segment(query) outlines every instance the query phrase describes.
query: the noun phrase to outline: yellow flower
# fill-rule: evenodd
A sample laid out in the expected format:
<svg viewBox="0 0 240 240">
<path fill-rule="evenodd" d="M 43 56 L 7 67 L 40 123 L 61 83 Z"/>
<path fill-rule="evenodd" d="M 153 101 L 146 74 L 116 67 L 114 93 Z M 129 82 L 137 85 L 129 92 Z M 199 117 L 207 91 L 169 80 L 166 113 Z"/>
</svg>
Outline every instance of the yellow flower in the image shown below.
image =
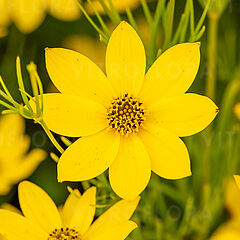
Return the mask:
<svg viewBox="0 0 240 240">
<path fill-rule="evenodd" d="M 211 238 L 209 239 L 212 240 L 239 240 L 240 238 L 240 208 L 239 204 L 240 198 L 240 176 L 234 176 L 236 182 L 232 181 L 228 183 L 226 195 L 226 205 L 231 217 L 229 221 L 218 228 Z"/>
<path fill-rule="evenodd" d="M 58 181 L 81 181 L 93 178 L 104 172 L 108 167 L 110 182 L 113 189 L 120 197 L 127 199 L 133 199 L 143 191 L 148 184 L 151 174 L 151 170 L 160 176 L 169 179 L 178 179 L 191 175 L 190 162 L 187 149 L 180 137 L 192 135 L 204 129 L 216 116 L 218 109 L 214 103 L 207 97 L 191 93 L 184 94 L 193 82 L 198 70 L 200 58 L 199 43 L 186 43 L 177 45 L 164 52 L 151 67 L 145 77 L 146 59 L 145 52 L 142 42 L 133 28 L 123 21 L 112 34 L 107 47 L 106 58 L 106 70 L 107 76 L 92 62 L 86 57 L 76 52 L 65 49 L 46 49 L 46 64 L 48 72 L 53 82 L 61 93 L 55 94 L 45 94 L 44 99 L 44 108 L 43 117 L 50 130 L 59 134 L 74 137 L 82 136 L 64 152 L 58 163 Z"/>
<path fill-rule="evenodd" d="M 0 0 L 0 27 L 4 27 L 8 26 L 12 22 L 14 22 L 20 30 L 24 33 L 29 33 L 35 30 L 43 21 L 46 15 L 47 11 L 55 17 L 61 20 L 68 21 L 75 20 L 79 17 L 80 13 L 80 9 L 79 8 L 74 0 L 63 0 L 65 1 L 59 0 Z"/>
<path fill-rule="evenodd" d="M 39 149 L 34 149 L 28 153 L 27 152 L 30 145 L 30 139 L 28 135 L 24 135 L 25 128 L 24 124 L 24 120 L 18 115 L 5 115 L 0 118 L 0 195 L 7 194 L 10 190 L 13 185 L 26 178 L 30 176 L 37 167 L 41 161 L 43 161 L 46 156 L 46 154 L 43 150 Z"/>
<path fill-rule="evenodd" d="M 140 4 L 140 0 L 112 0 L 112 3 L 116 10 L 120 13 L 125 12 L 127 8 L 131 8 L 129 9 L 135 8 Z M 99 0 L 93 0 L 92 2 L 94 6 L 95 9 L 101 14 L 105 13 L 105 11 L 102 6 Z M 93 14 L 95 13 L 93 9 L 90 4 L 86 3 L 85 7 L 88 12 L 88 13 Z M 102 1 L 104 2 L 109 9 L 110 9 L 109 1 L 107 0 Z"/>
<path fill-rule="evenodd" d="M 92 224 L 94 218 L 96 206 L 96 191 L 95 187 L 89 188 L 81 197 L 78 190 L 74 190 L 67 199 L 60 214 L 55 204 L 52 200 L 41 188 L 30 182 L 25 181 L 19 184 L 19 201 L 24 216 L 12 212 L 7 210 L 0 210 L 0 233 L 7 237 L 8 240 L 24 239 L 39 240 L 69 240 L 73 239 L 78 240 L 124 240 L 137 226 L 135 223 L 129 220 L 136 208 L 139 200 L 139 198 L 133 201 L 121 200 L 112 207 L 110 208 Z"/>
</svg>

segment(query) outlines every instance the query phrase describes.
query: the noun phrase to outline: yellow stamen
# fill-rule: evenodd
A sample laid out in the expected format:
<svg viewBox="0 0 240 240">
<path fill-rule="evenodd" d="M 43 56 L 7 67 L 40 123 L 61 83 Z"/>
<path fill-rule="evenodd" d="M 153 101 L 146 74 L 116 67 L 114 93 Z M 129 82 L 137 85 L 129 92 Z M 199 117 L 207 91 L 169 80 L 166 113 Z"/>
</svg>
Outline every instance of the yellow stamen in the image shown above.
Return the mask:
<svg viewBox="0 0 240 240">
<path fill-rule="evenodd" d="M 75 229 L 67 228 L 62 228 L 60 229 L 56 229 L 50 234 L 49 235 L 48 239 L 46 240 L 74 240 L 72 239 L 77 240 L 81 240 L 80 235 Z"/>
</svg>

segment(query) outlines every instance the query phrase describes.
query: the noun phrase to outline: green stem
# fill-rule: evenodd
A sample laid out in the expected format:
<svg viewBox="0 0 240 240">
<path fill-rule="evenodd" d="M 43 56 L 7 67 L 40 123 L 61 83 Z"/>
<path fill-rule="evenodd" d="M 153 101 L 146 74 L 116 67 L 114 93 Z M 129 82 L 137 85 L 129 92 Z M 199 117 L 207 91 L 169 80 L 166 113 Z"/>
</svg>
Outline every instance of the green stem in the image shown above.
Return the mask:
<svg viewBox="0 0 240 240">
<path fill-rule="evenodd" d="M 64 150 L 59 144 L 56 140 L 51 132 L 48 128 L 44 121 L 42 120 L 38 122 L 42 127 L 53 144 L 61 154 L 65 151 Z"/>
<path fill-rule="evenodd" d="M 146 0 L 141 0 L 142 7 L 147 20 L 150 25 L 154 24 L 153 23 L 153 20 L 151 14 L 151 13 L 146 2 Z"/>
<path fill-rule="evenodd" d="M 206 92 L 209 97 L 213 99 L 215 98 L 216 77 L 216 59 L 217 43 L 218 29 L 219 15 L 215 13 L 211 13 L 210 11 L 209 16 L 209 25 L 208 42 L 207 47 L 208 45 L 208 68 L 207 85 Z"/>
</svg>

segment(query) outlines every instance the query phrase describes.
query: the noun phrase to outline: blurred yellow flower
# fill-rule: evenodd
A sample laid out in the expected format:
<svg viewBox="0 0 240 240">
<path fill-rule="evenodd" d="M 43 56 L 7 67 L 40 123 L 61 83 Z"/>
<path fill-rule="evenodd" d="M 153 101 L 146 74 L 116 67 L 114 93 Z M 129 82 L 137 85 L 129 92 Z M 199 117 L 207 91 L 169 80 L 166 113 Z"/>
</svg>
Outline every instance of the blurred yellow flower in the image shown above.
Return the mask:
<svg viewBox="0 0 240 240">
<path fill-rule="evenodd" d="M 8 32 L 6 28 L 4 27 L 0 27 L 0 38 L 7 36 Z"/>
<path fill-rule="evenodd" d="M 44 108 L 43 117 L 50 130 L 65 136 L 78 137 L 82 136 L 63 153 L 58 164 L 58 181 L 81 181 L 93 178 L 99 175 L 109 168 L 109 176 L 112 189 L 121 197 L 127 199 L 134 199 L 144 190 L 148 183 L 151 175 L 151 170 L 160 176 L 169 179 L 178 179 L 191 175 L 190 162 L 187 148 L 179 137 L 192 135 L 202 130 L 211 123 L 217 114 L 218 108 L 209 98 L 195 94 L 185 93 L 193 82 L 198 71 L 200 59 L 199 43 L 186 43 L 177 45 L 164 52 L 151 67 L 145 77 L 146 63 L 145 50 L 139 37 L 133 28 L 123 21 L 112 34 L 107 47 L 106 58 L 106 70 L 107 76 L 92 62 L 86 57 L 76 52 L 65 49 L 46 49 L 46 64 L 48 72 L 53 82 L 61 93 L 44 95 Z"/>
<path fill-rule="evenodd" d="M 89 188 L 81 197 L 79 192 L 75 189 L 68 197 L 61 211 L 61 216 L 53 200 L 38 186 L 30 182 L 25 181 L 19 184 L 19 201 L 24 216 L 12 212 L 7 210 L 0 210 L 0 233 L 7 237 L 8 240 L 25 239 L 38 240 L 69 240 L 73 239 L 78 240 L 110 240 L 114 239 L 119 240 L 123 240 L 138 226 L 134 222 L 129 220 L 138 205 L 139 198 L 133 201 L 128 201 L 124 200 L 120 201 L 110 208 L 94 222 L 93 222 L 96 206 L 96 191 L 95 187 Z"/>
<path fill-rule="evenodd" d="M 61 20 L 67 21 L 76 20 L 80 14 L 80 10 L 75 1 L 76 0 L 63 0 L 65 1 L 59 0 L 0 0 L 0 27 L 4 27 L 8 26 L 12 22 L 14 22 L 20 30 L 24 33 L 29 33 L 35 30 L 43 21 L 45 17 L 47 12 L 48 12 L 55 17 Z"/>
<path fill-rule="evenodd" d="M 239 206 L 240 198 L 240 176 L 235 175 L 234 178 L 235 178 L 235 182 L 232 180 L 228 183 L 226 195 L 226 205 L 228 210 L 230 214 L 230 220 L 225 224 L 219 227 L 210 239 L 211 240 L 239 240 L 240 238 L 240 204 Z"/>
<path fill-rule="evenodd" d="M 235 115 L 239 118 L 237 119 L 240 119 L 240 103 L 237 103 L 234 107 L 234 111 Z"/>
<path fill-rule="evenodd" d="M 111 0 L 113 5 L 118 12 L 120 13 L 125 12 L 127 8 L 131 8 L 129 9 L 135 8 L 140 4 L 140 0 Z M 101 14 L 105 13 L 105 11 L 101 4 L 99 0 L 93 0 L 92 3 L 95 9 Z M 89 3 L 86 3 L 85 7 L 87 11 L 89 14 L 93 14 L 95 13 L 93 8 L 92 7 Z M 109 0 L 103 0 L 103 1 L 110 10 Z"/>
<path fill-rule="evenodd" d="M 86 56 L 94 62 L 95 62 L 103 71 L 105 67 L 104 60 L 106 50 L 106 46 L 103 43 L 96 39 L 89 36 L 78 35 L 74 35 L 66 38 L 63 43 L 63 46 L 69 49 L 75 50 L 76 51 Z"/>
<path fill-rule="evenodd" d="M 41 161 L 43 161 L 46 156 L 45 151 L 36 148 L 27 153 L 28 149 L 30 145 L 30 140 L 29 136 L 23 134 L 25 130 L 24 120 L 18 115 L 12 114 L 14 115 L 5 115 L 0 118 L 0 196 L 8 193 L 13 185 L 26 178 L 30 176 L 37 167 Z"/>
</svg>

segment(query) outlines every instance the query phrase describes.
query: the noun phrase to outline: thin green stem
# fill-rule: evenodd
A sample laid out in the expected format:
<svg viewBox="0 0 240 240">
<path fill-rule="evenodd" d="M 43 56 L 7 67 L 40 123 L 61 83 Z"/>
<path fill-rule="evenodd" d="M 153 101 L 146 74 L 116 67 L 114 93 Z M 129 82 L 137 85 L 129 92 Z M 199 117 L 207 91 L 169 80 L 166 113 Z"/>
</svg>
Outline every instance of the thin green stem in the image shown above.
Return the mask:
<svg viewBox="0 0 240 240">
<path fill-rule="evenodd" d="M 174 16 L 175 6 L 175 0 L 170 0 L 167 8 L 168 13 L 167 17 L 168 15 L 167 24 L 167 29 L 165 29 L 165 33 L 166 33 L 163 49 L 166 49 L 168 47 L 172 37 L 173 27 Z"/>
<path fill-rule="evenodd" d="M 195 29 L 194 34 L 198 34 L 198 33 L 200 30 L 206 17 L 210 4 L 210 0 L 208 0 L 208 1 L 205 7 L 202 15 Z"/>
<path fill-rule="evenodd" d="M 24 103 L 27 107 L 32 114 L 33 112 L 33 110 L 29 103 L 27 96 L 24 94 L 25 90 L 24 84 L 23 81 L 21 67 L 20 58 L 19 55 L 16 59 L 16 67 L 17 77 L 19 88 L 23 90 L 24 91 L 20 92 Z"/>
<path fill-rule="evenodd" d="M 16 109 L 12 106 L 5 102 L 1 100 L 0 99 L 0 104 L 5 107 L 7 108 L 15 111 Z"/>
<path fill-rule="evenodd" d="M 118 12 L 114 6 L 111 0 L 107 0 L 110 6 L 111 11 L 112 11 L 115 23 L 117 25 L 121 22 L 121 18 Z"/>
<path fill-rule="evenodd" d="M 107 36 L 105 34 L 94 22 L 85 10 L 84 8 L 78 0 L 77 1 L 77 3 L 79 7 L 83 13 L 84 15 L 92 26 L 93 26 L 98 33 L 102 36 L 103 40 L 104 43 L 107 44 L 108 40 Z"/>
<path fill-rule="evenodd" d="M 155 60 L 157 55 L 156 50 L 156 44 L 158 29 L 161 18 L 165 8 L 165 4 L 166 0 L 161 0 L 163 1 L 158 1 L 155 14 L 153 23 L 151 27 L 151 32 L 150 49 L 150 55 L 152 59 L 151 60 L 153 63 Z"/>
<path fill-rule="evenodd" d="M 44 121 L 42 120 L 38 122 L 42 127 L 45 132 L 51 141 L 58 151 L 62 154 L 64 151 L 64 150 L 56 140 L 51 132 L 48 128 Z"/>
<path fill-rule="evenodd" d="M 207 46 L 208 46 L 207 52 L 208 58 L 208 70 L 207 81 L 206 92 L 209 97 L 213 99 L 215 98 L 216 72 L 216 57 L 217 45 L 218 27 L 219 17 L 218 15 L 213 13 L 209 13 L 209 27 L 208 38 L 208 42 Z"/>
<path fill-rule="evenodd" d="M 106 4 L 103 0 L 99 0 L 100 3 L 105 12 L 113 23 L 115 23 L 115 19 L 112 12 L 110 11 Z"/>
<path fill-rule="evenodd" d="M 91 6 L 95 13 L 98 19 L 98 20 L 106 34 L 108 38 L 110 37 L 110 33 L 107 27 L 102 18 L 95 7 L 91 1 L 92 0 L 87 0 L 90 6 Z"/>
<path fill-rule="evenodd" d="M 146 0 L 141 0 L 142 7 L 147 20 L 150 26 L 151 25 L 153 24 L 153 20 L 151 14 L 151 13 L 148 6 L 146 2 Z"/>
<path fill-rule="evenodd" d="M 34 63 L 30 63 L 27 67 L 28 72 L 29 72 L 31 84 L 33 92 L 33 95 L 35 99 L 36 105 L 36 118 L 38 118 L 42 115 L 41 106 L 40 108 L 41 101 L 39 97 L 39 90 L 37 81 L 35 76 L 36 68 L 35 64 Z"/>
<path fill-rule="evenodd" d="M 0 84 L 2 85 L 3 89 L 8 96 L 13 99 L 5 84 L 1 76 L 0 77 Z"/>
<path fill-rule="evenodd" d="M 194 33 L 195 24 L 194 13 L 194 9 L 193 0 L 190 0 L 189 3 L 190 7 L 189 5 L 190 11 L 190 27 L 191 37 Z"/>
</svg>

